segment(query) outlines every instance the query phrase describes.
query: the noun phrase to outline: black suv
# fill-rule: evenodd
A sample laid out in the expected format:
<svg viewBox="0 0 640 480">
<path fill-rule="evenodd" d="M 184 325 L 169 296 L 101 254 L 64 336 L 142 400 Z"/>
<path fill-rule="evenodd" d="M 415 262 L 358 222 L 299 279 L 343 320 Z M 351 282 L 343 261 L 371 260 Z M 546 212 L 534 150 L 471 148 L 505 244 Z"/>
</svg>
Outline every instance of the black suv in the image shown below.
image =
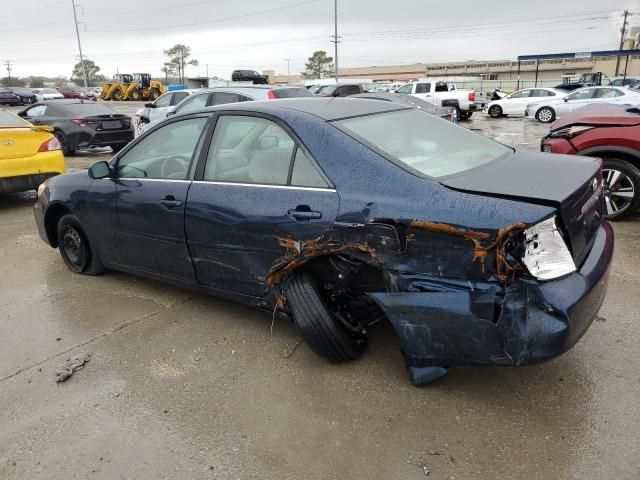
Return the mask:
<svg viewBox="0 0 640 480">
<path fill-rule="evenodd" d="M 255 71 L 249 70 L 236 70 L 232 72 L 232 81 L 236 82 L 245 81 L 250 81 L 254 84 L 261 84 L 268 85 L 268 76 L 264 76 Z"/>
</svg>

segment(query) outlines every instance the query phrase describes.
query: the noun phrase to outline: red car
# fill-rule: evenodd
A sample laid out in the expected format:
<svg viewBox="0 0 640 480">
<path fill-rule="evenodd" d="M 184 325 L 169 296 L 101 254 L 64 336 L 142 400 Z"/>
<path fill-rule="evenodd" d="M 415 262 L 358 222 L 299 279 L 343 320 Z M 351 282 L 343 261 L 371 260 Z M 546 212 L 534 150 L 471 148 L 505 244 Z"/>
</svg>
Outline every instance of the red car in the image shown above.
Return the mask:
<svg viewBox="0 0 640 480">
<path fill-rule="evenodd" d="M 605 217 L 610 220 L 621 220 L 634 213 L 640 206 L 640 106 L 606 104 L 587 106 L 561 118 L 553 124 L 551 130 L 541 141 L 541 149 L 545 152 L 580 155 L 603 158 L 603 170 L 605 205 Z"/>
<path fill-rule="evenodd" d="M 62 87 L 58 87 L 58 92 L 62 94 L 66 99 L 87 99 L 96 100 L 96 98 L 89 97 L 85 91 L 81 87 L 67 86 Z"/>
</svg>

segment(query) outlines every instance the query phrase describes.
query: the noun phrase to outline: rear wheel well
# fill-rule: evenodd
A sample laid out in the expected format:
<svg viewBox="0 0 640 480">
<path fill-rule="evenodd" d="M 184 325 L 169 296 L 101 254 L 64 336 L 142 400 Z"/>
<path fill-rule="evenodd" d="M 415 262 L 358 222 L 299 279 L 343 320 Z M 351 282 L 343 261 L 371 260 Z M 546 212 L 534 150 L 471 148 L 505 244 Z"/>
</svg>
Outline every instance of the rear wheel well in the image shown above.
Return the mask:
<svg viewBox="0 0 640 480">
<path fill-rule="evenodd" d="M 626 161 L 633 165 L 637 168 L 640 168 L 640 156 L 635 156 L 632 154 L 625 152 L 618 151 L 612 150 L 604 150 L 600 151 L 591 151 L 586 154 L 582 154 L 585 156 L 606 159 L 617 159 L 621 160 Z"/>
<path fill-rule="evenodd" d="M 45 214 L 44 223 L 46 235 L 50 245 L 54 248 L 58 246 L 57 230 L 57 226 L 61 217 L 72 212 L 68 208 L 61 204 L 50 205 Z"/>
</svg>

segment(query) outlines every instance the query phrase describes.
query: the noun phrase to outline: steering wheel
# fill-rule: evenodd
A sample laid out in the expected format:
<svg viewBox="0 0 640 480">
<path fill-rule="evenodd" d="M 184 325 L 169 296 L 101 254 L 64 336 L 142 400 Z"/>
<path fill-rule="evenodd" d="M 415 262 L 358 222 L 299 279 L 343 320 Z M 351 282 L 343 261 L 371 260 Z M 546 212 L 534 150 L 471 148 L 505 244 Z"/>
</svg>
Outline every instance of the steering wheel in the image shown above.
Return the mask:
<svg viewBox="0 0 640 480">
<path fill-rule="evenodd" d="M 183 155 L 173 155 L 166 158 L 161 165 L 160 170 L 161 178 L 172 178 L 172 175 L 179 174 L 185 175 L 191 159 Z"/>
<path fill-rule="evenodd" d="M 139 171 L 142 175 L 143 178 L 148 176 L 147 172 L 146 171 L 136 167 L 132 165 L 126 165 L 124 168 L 135 170 Z"/>
</svg>

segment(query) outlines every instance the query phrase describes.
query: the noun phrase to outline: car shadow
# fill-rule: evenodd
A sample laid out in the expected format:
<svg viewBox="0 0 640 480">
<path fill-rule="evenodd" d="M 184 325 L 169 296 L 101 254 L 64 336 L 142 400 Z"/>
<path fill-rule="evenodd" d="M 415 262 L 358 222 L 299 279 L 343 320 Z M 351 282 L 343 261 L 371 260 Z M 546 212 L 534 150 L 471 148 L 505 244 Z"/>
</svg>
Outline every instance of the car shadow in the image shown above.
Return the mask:
<svg viewBox="0 0 640 480">
<path fill-rule="evenodd" d="M 0 193 L 0 210 L 7 210 L 22 207 L 31 207 L 34 203 L 36 199 L 36 192 L 33 190 L 25 192 L 13 193 Z"/>
</svg>

